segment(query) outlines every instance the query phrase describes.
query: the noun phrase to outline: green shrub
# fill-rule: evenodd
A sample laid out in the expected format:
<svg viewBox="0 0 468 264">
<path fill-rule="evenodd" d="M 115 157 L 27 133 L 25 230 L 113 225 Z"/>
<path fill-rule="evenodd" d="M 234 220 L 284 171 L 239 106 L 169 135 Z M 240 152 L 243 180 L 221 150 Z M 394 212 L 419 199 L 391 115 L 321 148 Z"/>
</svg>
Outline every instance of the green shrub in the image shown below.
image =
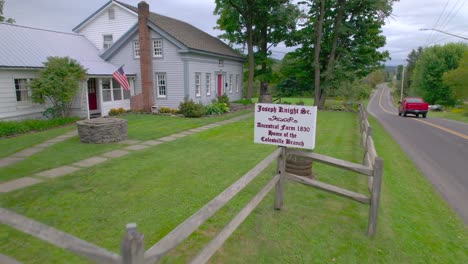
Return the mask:
<svg viewBox="0 0 468 264">
<path fill-rule="evenodd" d="M 227 94 L 223 94 L 223 95 L 217 97 L 217 102 L 220 103 L 226 103 L 229 108 L 230 105 L 229 98 Z"/>
<path fill-rule="evenodd" d="M 212 103 L 214 104 L 207 105 L 205 108 L 206 114 L 209 115 L 221 115 L 229 111 L 230 110 L 227 104 L 225 103 Z"/>
<path fill-rule="evenodd" d="M 292 103 L 288 101 L 285 101 L 281 102 L 281 104 L 291 105 Z"/>
<path fill-rule="evenodd" d="M 162 107 L 159 109 L 159 113 L 164 114 L 178 114 L 179 112 L 179 110 L 178 109 L 174 109 L 166 107 Z"/>
<path fill-rule="evenodd" d="M 296 105 L 305 105 L 305 102 L 302 100 L 301 100 L 297 102 Z"/>
<path fill-rule="evenodd" d="M 110 116 L 114 116 L 121 115 L 127 112 L 126 111 L 126 110 L 122 108 L 114 108 L 110 109 L 110 110 L 108 114 Z"/>
<path fill-rule="evenodd" d="M 16 135 L 32 131 L 39 131 L 75 122 L 80 119 L 76 117 L 70 117 L 66 118 L 60 118 L 45 120 L 37 120 L 31 119 L 19 121 L 0 121 L 0 137 L 4 137 L 14 135 Z"/>
<path fill-rule="evenodd" d="M 194 118 L 198 118 L 203 116 L 205 113 L 205 107 L 200 103 L 195 103 L 192 99 L 188 100 L 187 97 L 184 101 L 180 103 L 179 108 L 180 113 L 186 117 Z"/>
</svg>

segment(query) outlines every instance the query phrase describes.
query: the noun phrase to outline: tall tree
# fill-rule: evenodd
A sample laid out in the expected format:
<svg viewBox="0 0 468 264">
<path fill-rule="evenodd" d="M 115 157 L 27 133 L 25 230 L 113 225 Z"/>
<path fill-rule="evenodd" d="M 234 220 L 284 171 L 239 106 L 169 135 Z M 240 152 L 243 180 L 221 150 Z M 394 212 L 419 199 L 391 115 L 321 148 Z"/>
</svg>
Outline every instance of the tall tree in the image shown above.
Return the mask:
<svg viewBox="0 0 468 264">
<path fill-rule="evenodd" d="M 268 83 L 271 78 L 271 69 L 268 62 L 269 49 L 275 46 L 286 39 L 287 35 L 296 28 L 296 21 L 300 13 L 296 5 L 292 4 L 290 0 L 216 0 L 216 10 L 213 12 L 221 17 L 217 20 L 218 28 L 225 31 L 221 37 L 235 44 L 242 44 L 247 43 L 248 53 L 249 74 L 247 96 L 249 100 L 252 95 L 255 64 L 254 51 L 256 47 L 256 58 L 261 66 L 261 69 L 258 75 L 261 83 L 260 96 L 268 94 Z"/>
<path fill-rule="evenodd" d="M 407 61 L 407 65 L 404 78 L 404 85 L 405 89 L 404 91 L 405 95 L 407 95 L 409 90 L 410 91 L 411 91 L 412 81 L 411 76 L 413 75 L 416 64 L 416 62 L 420 59 L 423 49 L 420 45 L 416 50 L 413 49 L 408 55 Z"/>
<path fill-rule="evenodd" d="M 425 100 L 431 104 L 453 105 L 455 102 L 451 89 L 444 83 L 442 78 L 445 72 L 446 72 L 456 69 L 461 58 L 465 51 L 468 50 L 468 45 L 461 43 L 450 43 L 443 46 L 437 45 L 424 49 L 420 58 L 416 63 L 415 69 L 412 77 L 413 81 L 414 91 L 423 96 Z"/>
<path fill-rule="evenodd" d="M 444 73 L 443 78 L 443 83 L 449 87 L 450 87 L 453 95 L 456 99 L 464 101 L 468 99 L 468 85 L 467 87 L 468 81 L 468 48 L 467 48 L 459 62 L 457 68 Z"/>
<path fill-rule="evenodd" d="M 381 35 L 384 19 L 390 15 L 393 0 L 307 0 L 302 2 L 309 16 L 302 28 L 292 41 L 288 41 L 288 45 L 301 45 L 296 51 L 296 57 L 314 58 L 314 63 L 303 61 L 309 65 L 310 72 L 314 72 L 315 106 L 323 107 L 327 94 L 330 90 L 335 89 L 344 81 L 352 81 L 356 78 L 363 78 L 380 66 L 379 64 L 389 57 L 387 51 L 382 52 L 377 50 L 385 45 L 385 37 Z M 317 46 L 316 39 L 322 33 L 321 43 Z M 316 11 L 321 9 L 324 4 L 324 12 Z M 318 61 L 318 67 L 314 65 Z"/>
<path fill-rule="evenodd" d="M 4 8 L 5 0 L 0 0 L 0 22 L 13 23 L 15 23 L 15 20 L 12 18 L 6 18 L 3 16 L 3 12 Z"/>
<path fill-rule="evenodd" d="M 240 0 L 215 0 L 216 6 L 213 14 L 220 15 L 219 19 L 217 20 L 218 28 L 227 32 L 220 36 L 220 37 L 227 40 L 231 43 L 240 44 L 247 43 L 248 55 L 248 63 L 249 69 L 248 76 L 247 95 L 247 99 L 251 100 L 253 88 L 255 63 L 254 60 L 253 35 L 253 21 L 255 16 L 256 0 L 248 0 L 244 1 Z"/>
</svg>

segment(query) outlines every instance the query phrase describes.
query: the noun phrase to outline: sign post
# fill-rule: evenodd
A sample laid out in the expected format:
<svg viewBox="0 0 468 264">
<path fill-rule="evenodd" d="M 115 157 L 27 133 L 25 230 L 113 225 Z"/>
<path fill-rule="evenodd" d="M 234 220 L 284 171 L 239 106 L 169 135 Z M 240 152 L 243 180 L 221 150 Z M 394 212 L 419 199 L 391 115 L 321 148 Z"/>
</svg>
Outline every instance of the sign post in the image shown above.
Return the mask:
<svg viewBox="0 0 468 264">
<path fill-rule="evenodd" d="M 314 149 L 315 145 L 316 122 L 317 112 L 317 106 L 288 105 L 280 104 L 267 104 L 259 103 L 255 105 L 254 143 L 258 143 L 276 145 L 285 147 L 289 147 L 309 149 Z"/>
</svg>

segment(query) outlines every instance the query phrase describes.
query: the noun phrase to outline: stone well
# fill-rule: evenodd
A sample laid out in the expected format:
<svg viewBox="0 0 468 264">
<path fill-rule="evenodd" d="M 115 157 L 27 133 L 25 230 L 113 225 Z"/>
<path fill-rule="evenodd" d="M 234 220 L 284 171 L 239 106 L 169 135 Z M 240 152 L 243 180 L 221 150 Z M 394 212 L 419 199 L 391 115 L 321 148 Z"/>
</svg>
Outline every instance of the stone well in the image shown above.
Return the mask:
<svg viewBox="0 0 468 264">
<path fill-rule="evenodd" d="M 128 121 L 123 119 L 113 118 L 94 118 L 96 119 L 83 120 L 77 122 L 78 133 L 81 142 L 86 143 L 110 143 L 125 140 L 128 138 Z"/>
</svg>

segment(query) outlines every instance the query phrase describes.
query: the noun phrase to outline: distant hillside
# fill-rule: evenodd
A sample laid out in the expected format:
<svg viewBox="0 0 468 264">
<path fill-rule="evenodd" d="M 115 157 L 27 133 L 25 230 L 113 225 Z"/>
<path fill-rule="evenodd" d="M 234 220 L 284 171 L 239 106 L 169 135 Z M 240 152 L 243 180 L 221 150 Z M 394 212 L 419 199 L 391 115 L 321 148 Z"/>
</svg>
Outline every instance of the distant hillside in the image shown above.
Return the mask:
<svg viewBox="0 0 468 264">
<path fill-rule="evenodd" d="M 395 73 L 397 69 L 398 66 L 385 66 L 386 73 L 387 72 Z"/>
</svg>

